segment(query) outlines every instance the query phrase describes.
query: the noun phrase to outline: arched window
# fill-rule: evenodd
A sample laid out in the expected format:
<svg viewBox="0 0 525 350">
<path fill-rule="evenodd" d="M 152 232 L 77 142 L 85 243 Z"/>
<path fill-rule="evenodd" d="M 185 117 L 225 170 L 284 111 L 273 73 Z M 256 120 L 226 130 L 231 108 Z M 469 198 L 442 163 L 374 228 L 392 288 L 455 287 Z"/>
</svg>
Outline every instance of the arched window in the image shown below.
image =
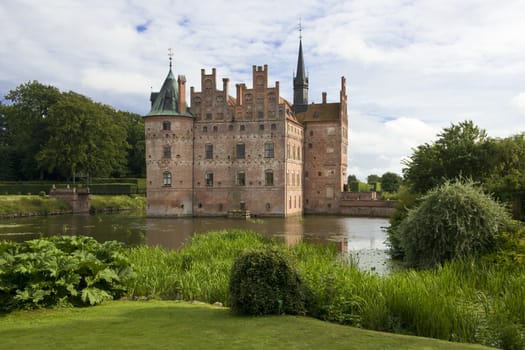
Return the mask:
<svg viewBox="0 0 525 350">
<path fill-rule="evenodd" d="M 163 186 L 170 187 L 172 183 L 172 176 L 170 172 L 167 171 L 163 173 Z"/>
</svg>

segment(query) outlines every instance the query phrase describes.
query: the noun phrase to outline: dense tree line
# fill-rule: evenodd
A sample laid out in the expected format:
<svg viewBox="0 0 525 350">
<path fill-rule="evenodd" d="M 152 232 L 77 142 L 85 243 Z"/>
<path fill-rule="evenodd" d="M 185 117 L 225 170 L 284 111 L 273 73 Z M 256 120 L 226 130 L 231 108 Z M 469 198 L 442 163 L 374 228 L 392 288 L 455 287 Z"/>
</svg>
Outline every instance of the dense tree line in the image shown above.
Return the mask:
<svg viewBox="0 0 525 350">
<path fill-rule="evenodd" d="M 6 95 L 5 99 L 8 103 L 0 104 L 0 180 L 70 180 L 76 177 L 105 177 L 112 176 L 145 177 L 144 137 L 143 121 L 140 115 L 117 110 L 107 105 L 97 103 L 82 95 L 72 92 L 61 92 L 57 88 L 34 81 L 19 86 Z"/>
<path fill-rule="evenodd" d="M 426 143 L 417 147 L 412 154 L 405 162 L 405 167 L 403 171 L 404 179 L 410 190 L 415 193 L 423 194 L 432 189 L 443 184 L 447 181 L 459 178 L 470 179 L 480 184 L 487 192 L 492 194 L 499 200 L 513 206 L 515 217 L 521 217 L 523 203 L 525 199 L 525 133 L 521 133 L 504 138 L 490 138 L 485 131 L 477 126 L 471 121 L 465 121 L 446 128 L 438 135 L 438 139 L 432 143 Z"/>
</svg>

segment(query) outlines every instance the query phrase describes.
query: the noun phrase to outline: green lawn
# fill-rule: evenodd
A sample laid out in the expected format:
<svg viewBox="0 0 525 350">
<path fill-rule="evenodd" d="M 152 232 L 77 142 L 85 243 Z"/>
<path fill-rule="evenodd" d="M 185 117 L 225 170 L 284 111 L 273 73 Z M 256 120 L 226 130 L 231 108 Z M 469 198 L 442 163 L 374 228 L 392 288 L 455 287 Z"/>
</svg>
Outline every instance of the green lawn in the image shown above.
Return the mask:
<svg viewBox="0 0 525 350">
<path fill-rule="evenodd" d="M 15 312 L 0 317 L 0 349 L 55 349 L 243 349 L 393 349 L 428 349 L 454 350 L 459 349 L 490 349 L 484 346 L 453 343 L 425 338 L 411 337 L 363 330 L 350 327 L 337 325 L 305 317 L 281 316 L 261 317 L 257 318 L 233 316 L 228 309 L 198 304 L 179 303 L 170 301 L 152 301 L 144 302 L 116 301 L 99 306 L 86 308 L 26 311 Z"/>
</svg>

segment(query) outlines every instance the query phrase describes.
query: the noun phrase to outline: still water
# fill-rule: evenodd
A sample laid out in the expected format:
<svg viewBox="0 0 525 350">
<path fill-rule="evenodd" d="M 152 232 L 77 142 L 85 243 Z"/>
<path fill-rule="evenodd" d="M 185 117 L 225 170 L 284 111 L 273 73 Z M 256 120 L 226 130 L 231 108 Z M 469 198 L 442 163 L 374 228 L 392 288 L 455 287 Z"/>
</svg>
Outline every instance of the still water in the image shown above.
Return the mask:
<svg viewBox="0 0 525 350">
<path fill-rule="evenodd" d="M 188 218 L 184 219 L 156 218 L 147 218 L 140 213 L 125 212 L 116 214 L 78 215 L 68 215 L 7 219 L 0 221 L 0 240 L 5 239 L 19 241 L 40 237 L 60 234 L 69 235 L 89 235 L 100 241 L 115 240 L 123 242 L 131 246 L 140 244 L 159 245 L 178 250 L 193 233 L 204 233 L 212 230 L 233 229 L 253 230 L 262 234 L 275 236 L 289 244 L 305 241 L 320 243 L 336 241 L 342 252 L 349 252 L 362 269 L 383 273 L 391 270 L 386 251 L 384 227 L 388 226 L 388 220 L 380 218 L 358 218 L 331 216 L 313 216 L 282 218 L 272 218 L 245 220 L 220 218 Z"/>
</svg>

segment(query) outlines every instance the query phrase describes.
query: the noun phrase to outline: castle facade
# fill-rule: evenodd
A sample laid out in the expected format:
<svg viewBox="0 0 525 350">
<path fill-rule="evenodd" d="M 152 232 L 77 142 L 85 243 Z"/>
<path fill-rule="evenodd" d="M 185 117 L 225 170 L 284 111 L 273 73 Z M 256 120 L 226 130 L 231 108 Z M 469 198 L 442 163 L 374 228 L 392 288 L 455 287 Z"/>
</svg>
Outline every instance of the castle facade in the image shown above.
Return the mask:
<svg viewBox="0 0 525 350">
<path fill-rule="evenodd" d="M 151 94 L 151 111 L 144 117 L 145 129 L 147 176 L 147 215 L 179 217 L 192 216 L 225 216 L 232 210 L 247 210 L 257 216 L 288 216 L 306 213 L 339 213 L 342 194 L 346 180 L 348 137 L 347 99 L 345 78 L 341 77 L 341 88 L 338 102 L 328 104 L 325 92 L 320 103 L 308 103 L 308 78 L 305 73 L 302 46 L 300 41 L 296 75 L 294 79 L 294 100 L 292 104 L 281 97 L 279 82 L 269 86 L 267 66 L 253 66 L 251 88 L 242 83 L 235 85 L 235 96 L 230 96 L 229 81 L 226 77 L 218 87 L 215 67 L 210 74 L 201 69 L 200 91 L 190 87 L 190 107 L 186 101 L 186 78 L 181 75 L 175 78 L 171 68 L 160 90 Z"/>
</svg>

